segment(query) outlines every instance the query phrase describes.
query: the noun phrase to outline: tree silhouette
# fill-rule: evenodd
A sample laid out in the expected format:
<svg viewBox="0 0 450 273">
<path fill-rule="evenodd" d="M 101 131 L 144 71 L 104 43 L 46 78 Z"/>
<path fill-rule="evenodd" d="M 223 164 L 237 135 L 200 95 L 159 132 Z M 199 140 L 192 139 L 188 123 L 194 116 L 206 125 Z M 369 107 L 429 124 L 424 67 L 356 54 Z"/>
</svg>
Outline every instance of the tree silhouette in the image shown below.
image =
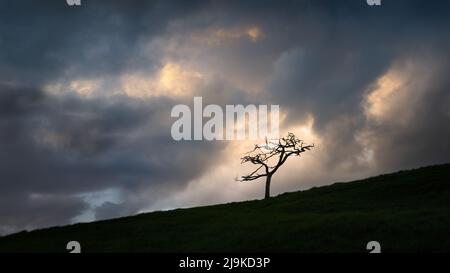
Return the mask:
<svg viewBox="0 0 450 273">
<path fill-rule="evenodd" d="M 242 176 L 241 179 L 236 179 L 241 182 L 248 181 L 252 181 L 262 177 L 266 177 L 265 195 L 265 199 L 270 198 L 270 186 L 272 177 L 287 160 L 290 156 L 300 156 L 300 154 L 314 147 L 314 145 L 305 145 L 303 141 L 297 138 L 293 133 L 289 133 L 286 137 L 281 138 L 275 141 L 268 141 L 267 137 L 264 145 L 255 145 L 254 149 L 246 154 L 248 154 L 240 159 L 242 164 L 249 162 L 259 166 L 254 171 L 247 175 Z"/>
</svg>

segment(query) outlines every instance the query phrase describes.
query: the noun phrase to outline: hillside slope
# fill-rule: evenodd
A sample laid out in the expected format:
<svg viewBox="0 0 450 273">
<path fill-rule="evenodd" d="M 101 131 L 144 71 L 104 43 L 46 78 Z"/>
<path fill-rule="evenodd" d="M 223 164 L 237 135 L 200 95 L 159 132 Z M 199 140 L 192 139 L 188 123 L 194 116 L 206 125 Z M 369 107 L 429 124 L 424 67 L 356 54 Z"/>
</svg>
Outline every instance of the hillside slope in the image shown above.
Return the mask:
<svg viewBox="0 0 450 273">
<path fill-rule="evenodd" d="M 282 194 L 269 200 L 252 201 L 144 214 L 117 219 L 19 233 L 0 238 L 0 252 L 66 252 L 65 247 L 68 241 L 76 240 L 81 243 L 83 252 L 285 252 L 365 252 L 366 243 L 373 240 L 380 241 L 383 252 L 395 252 L 450 251 L 450 164 L 399 172 L 347 183 L 339 183 L 305 191 Z"/>
</svg>

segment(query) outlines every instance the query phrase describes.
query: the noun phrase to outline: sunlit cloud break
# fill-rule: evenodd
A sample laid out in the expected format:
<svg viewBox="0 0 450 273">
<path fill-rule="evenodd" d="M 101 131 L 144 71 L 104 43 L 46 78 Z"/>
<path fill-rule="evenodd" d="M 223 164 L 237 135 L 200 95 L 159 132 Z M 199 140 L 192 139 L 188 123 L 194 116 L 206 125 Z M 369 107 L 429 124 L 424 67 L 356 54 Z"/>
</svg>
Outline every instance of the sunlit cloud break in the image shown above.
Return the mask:
<svg viewBox="0 0 450 273">
<path fill-rule="evenodd" d="M 202 101 L 202 97 L 194 97 L 193 110 L 190 109 L 189 106 L 180 104 L 173 107 L 171 113 L 171 117 L 179 118 L 172 124 L 171 131 L 171 135 L 174 140 L 240 140 L 249 139 L 254 140 L 268 138 L 279 138 L 279 105 L 270 105 L 270 113 L 267 105 L 226 105 L 224 110 L 218 105 L 211 104 L 203 107 Z M 204 123 L 203 125 L 203 118 L 211 118 Z"/>
</svg>

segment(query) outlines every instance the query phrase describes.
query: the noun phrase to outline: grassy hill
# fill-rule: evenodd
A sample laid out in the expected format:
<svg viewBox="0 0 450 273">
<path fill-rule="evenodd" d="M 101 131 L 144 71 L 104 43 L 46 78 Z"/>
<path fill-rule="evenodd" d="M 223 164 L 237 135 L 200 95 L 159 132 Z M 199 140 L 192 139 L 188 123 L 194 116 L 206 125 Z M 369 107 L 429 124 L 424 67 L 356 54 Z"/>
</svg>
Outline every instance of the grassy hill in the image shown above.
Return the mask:
<svg viewBox="0 0 450 273">
<path fill-rule="evenodd" d="M 339 183 L 305 191 L 282 194 L 269 200 L 251 201 L 144 214 L 124 218 L 23 232 L 0 238 L 0 252 L 66 252 L 65 247 L 68 241 L 76 240 L 81 243 L 83 252 L 265 252 L 365 252 L 366 243 L 373 240 L 380 241 L 383 252 L 450 252 L 450 164 L 399 172 L 347 183 Z"/>
</svg>

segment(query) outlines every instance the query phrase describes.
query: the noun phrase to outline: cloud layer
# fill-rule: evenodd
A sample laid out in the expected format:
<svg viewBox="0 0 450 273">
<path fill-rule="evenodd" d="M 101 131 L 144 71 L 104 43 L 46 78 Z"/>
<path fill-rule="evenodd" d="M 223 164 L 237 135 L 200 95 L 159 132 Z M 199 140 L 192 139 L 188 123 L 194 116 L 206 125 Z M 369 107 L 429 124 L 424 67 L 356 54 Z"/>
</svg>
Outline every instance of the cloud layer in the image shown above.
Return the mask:
<svg viewBox="0 0 450 273">
<path fill-rule="evenodd" d="M 305 157 L 288 163 L 274 180 L 274 193 L 298 189 L 400 169 L 450 161 L 450 129 L 449 34 L 450 22 L 446 12 L 450 6 L 442 1 L 383 1 L 382 7 L 369 7 L 364 0 L 344 1 L 264 1 L 84 1 L 82 7 L 68 7 L 64 1 L 3 1 L 0 5 L 0 193 L 0 233 L 126 215 L 143 211 L 260 198 L 263 188 L 259 183 L 238 184 L 233 177 L 247 170 L 239 166 L 239 156 L 253 144 L 249 142 L 174 141 L 170 135 L 170 110 L 176 103 L 192 104 L 192 96 L 203 96 L 204 104 L 279 104 L 283 115 L 282 132 L 293 131 L 306 141 L 316 143 L 316 149 Z"/>
</svg>

